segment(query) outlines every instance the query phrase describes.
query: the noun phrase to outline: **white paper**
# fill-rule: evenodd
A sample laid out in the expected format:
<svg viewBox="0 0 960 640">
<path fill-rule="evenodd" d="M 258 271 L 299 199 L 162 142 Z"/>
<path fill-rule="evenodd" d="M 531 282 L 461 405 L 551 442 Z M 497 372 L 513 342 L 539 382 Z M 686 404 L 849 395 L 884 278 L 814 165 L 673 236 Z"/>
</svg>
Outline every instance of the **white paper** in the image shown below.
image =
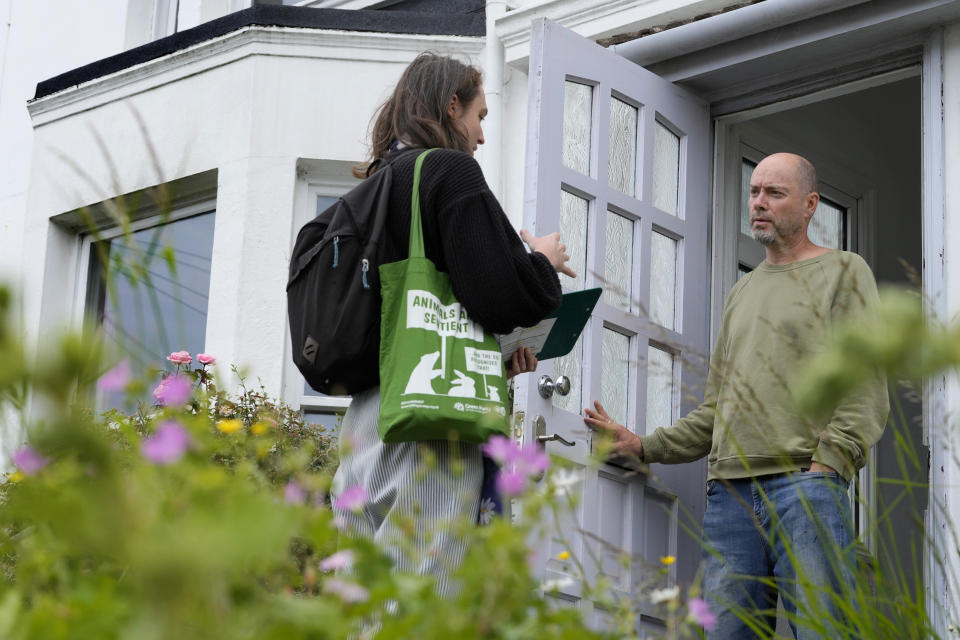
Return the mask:
<svg viewBox="0 0 960 640">
<path fill-rule="evenodd" d="M 524 328 L 519 328 L 508 334 L 500 337 L 501 352 L 505 360 L 510 358 L 517 349 L 523 347 L 529 347 L 535 356 L 543 349 L 550 332 L 557 318 L 547 318 L 532 327 Z"/>
</svg>

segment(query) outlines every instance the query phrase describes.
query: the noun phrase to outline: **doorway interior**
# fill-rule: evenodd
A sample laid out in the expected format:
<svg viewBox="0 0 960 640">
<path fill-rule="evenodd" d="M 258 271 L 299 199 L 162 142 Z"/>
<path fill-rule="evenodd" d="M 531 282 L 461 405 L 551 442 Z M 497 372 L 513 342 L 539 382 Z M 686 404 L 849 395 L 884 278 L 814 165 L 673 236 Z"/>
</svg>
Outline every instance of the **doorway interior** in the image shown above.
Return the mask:
<svg viewBox="0 0 960 640">
<path fill-rule="evenodd" d="M 750 171 L 760 157 L 779 151 L 791 151 L 807 157 L 818 169 L 823 205 L 815 217 L 820 241 L 860 253 L 872 267 L 879 285 L 920 285 L 922 272 L 921 75 L 917 66 L 830 90 L 826 96 L 809 96 L 789 104 L 774 105 L 716 120 L 717 134 L 715 207 L 714 288 L 718 307 L 736 279 L 756 265 L 763 253 L 741 227 Z M 894 577 L 915 601 L 924 588 L 925 526 L 930 463 L 922 419 L 921 390 L 890 379 L 892 412 L 885 434 L 871 453 L 871 460 L 858 485 L 857 526 L 866 547 L 881 565 L 884 575 Z"/>
</svg>

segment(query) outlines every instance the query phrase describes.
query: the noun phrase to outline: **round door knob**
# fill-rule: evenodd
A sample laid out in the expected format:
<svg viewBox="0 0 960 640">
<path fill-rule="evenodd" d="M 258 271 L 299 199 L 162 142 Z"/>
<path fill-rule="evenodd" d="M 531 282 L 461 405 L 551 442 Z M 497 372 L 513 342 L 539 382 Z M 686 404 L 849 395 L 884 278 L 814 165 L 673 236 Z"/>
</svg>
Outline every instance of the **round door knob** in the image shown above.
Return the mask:
<svg viewBox="0 0 960 640">
<path fill-rule="evenodd" d="M 555 384 L 551 377 L 547 375 L 542 375 L 538 382 L 538 391 L 540 396 L 545 399 L 551 398 L 555 389 Z"/>
<path fill-rule="evenodd" d="M 557 394 L 561 396 L 565 396 L 568 395 L 571 389 L 571 383 L 570 379 L 566 376 L 561 375 L 557 379 L 554 384 L 554 389 Z"/>
</svg>

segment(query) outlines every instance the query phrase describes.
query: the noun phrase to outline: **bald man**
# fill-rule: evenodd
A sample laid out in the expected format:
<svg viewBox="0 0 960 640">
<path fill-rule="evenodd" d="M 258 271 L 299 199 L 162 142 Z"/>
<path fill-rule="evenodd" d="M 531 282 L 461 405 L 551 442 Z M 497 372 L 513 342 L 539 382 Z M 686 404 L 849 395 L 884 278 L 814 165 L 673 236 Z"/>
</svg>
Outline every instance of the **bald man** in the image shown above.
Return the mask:
<svg viewBox="0 0 960 640">
<path fill-rule="evenodd" d="M 816 171 L 810 162 L 798 155 L 779 153 L 767 157 L 754 169 L 750 182 L 750 220 L 753 237 L 765 247 L 765 261 L 735 284 L 726 302 L 719 334 L 713 351 L 703 404 L 673 425 L 640 437 L 612 421 L 598 401 L 584 412 L 587 425 L 611 434 L 615 453 L 637 457 L 648 463 L 685 463 L 708 455 L 707 505 L 703 525 L 704 551 L 703 591 L 712 612 L 719 617 L 710 639 L 770 637 L 776 624 L 776 602 L 779 591 L 797 639 L 841 637 L 836 631 L 843 599 L 850 605 L 855 535 L 847 492 L 851 479 L 863 465 L 870 447 L 879 440 L 890 409 L 885 380 L 880 376 L 842 402 L 827 420 L 817 421 L 795 412 L 790 392 L 790 380 L 799 362 L 819 348 L 830 327 L 838 318 L 869 311 L 877 301 L 876 283 L 867 264 L 856 254 L 820 247 L 811 241 L 806 231 L 819 202 Z"/>
</svg>

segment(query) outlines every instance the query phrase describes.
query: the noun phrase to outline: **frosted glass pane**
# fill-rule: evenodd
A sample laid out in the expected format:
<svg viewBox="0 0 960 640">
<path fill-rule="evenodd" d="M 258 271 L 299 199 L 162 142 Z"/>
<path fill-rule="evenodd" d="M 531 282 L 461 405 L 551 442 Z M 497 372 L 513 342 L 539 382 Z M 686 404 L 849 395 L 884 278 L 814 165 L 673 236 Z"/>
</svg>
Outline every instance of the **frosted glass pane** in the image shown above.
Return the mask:
<svg viewBox="0 0 960 640">
<path fill-rule="evenodd" d="M 756 164 L 746 159 L 742 159 L 741 164 L 741 225 L 740 229 L 742 234 L 752 237 L 752 233 L 750 221 L 749 199 L 750 193 L 750 179 Z"/>
<path fill-rule="evenodd" d="M 628 396 L 629 362 L 629 338 L 615 331 L 605 328 L 602 333 L 601 398 L 601 402 L 615 421 L 621 424 L 626 424 Z"/>
<path fill-rule="evenodd" d="M 564 96 L 563 128 L 562 139 L 562 162 L 564 166 L 589 176 L 592 115 L 592 87 L 568 81 L 565 83 Z"/>
<path fill-rule="evenodd" d="M 647 368 L 646 434 L 651 434 L 658 426 L 670 426 L 673 422 L 674 358 L 672 354 L 649 344 L 648 349 Z"/>
<path fill-rule="evenodd" d="M 583 336 L 582 332 L 576 344 L 569 354 L 555 359 L 555 380 L 562 376 L 568 377 L 571 383 L 570 392 L 565 396 L 556 393 L 552 395 L 554 407 L 577 414 L 581 413 L 582 408 L 581 399 L 581 366 L 583 346 Z"/>
<path fill-rule="evenodd" d="M 611 98 L 608 184 L 622 192 L 628 195 L 634 195 L 634 190 L 637 150 L 636 146 L 638 109 L 616 98 Z"/>
<path fill-rule="evenodd" d="M 566 244 L 567 252 L 570 257 L 568 265 L 578 276 L 573 279 L 565 276 L 560 280 L 564 286 L 573 290 L 580 290 L 584 288 L 585 276 L 589 203 L 586 199 L 576 196 L 565 191 L 561 191 L 561 206 L 559 228 L 562 242 Z"/>
<path fill-rule="evenodd" d="M 678 214 L 680 156 L 680 138 L 658 121 L 655 126 L 654 144 L 653 177 L 652 199 L 654 206 L 661 210 L 674 215 Z"/>
<path fill-rule="evenodd" d="M 631 308 L 632 274 L 633 270 L 633 245 L 634 221 L 608 210 L 606 224 L 606 250 L 604 258 L 605 266 L 603 299 L 610 305 L 629 312 Z"/>
<path fill-rule="evenodd" d="M 650 302 L 650 320 L 670 330 L 675 328 L 675 318 L 677 274 L 676 270 L 677 260 L 677 241 L 660 233 L 654 231 L 651 235 Z"/>
<path fill-rule="evenodd" d="M 843 240 L 845 224 L 846 209 L 822 198 L 808 228 L 808 234 L 811 241 L 815 244 L 833 249 L 844 249 Z"/>
</svg>

